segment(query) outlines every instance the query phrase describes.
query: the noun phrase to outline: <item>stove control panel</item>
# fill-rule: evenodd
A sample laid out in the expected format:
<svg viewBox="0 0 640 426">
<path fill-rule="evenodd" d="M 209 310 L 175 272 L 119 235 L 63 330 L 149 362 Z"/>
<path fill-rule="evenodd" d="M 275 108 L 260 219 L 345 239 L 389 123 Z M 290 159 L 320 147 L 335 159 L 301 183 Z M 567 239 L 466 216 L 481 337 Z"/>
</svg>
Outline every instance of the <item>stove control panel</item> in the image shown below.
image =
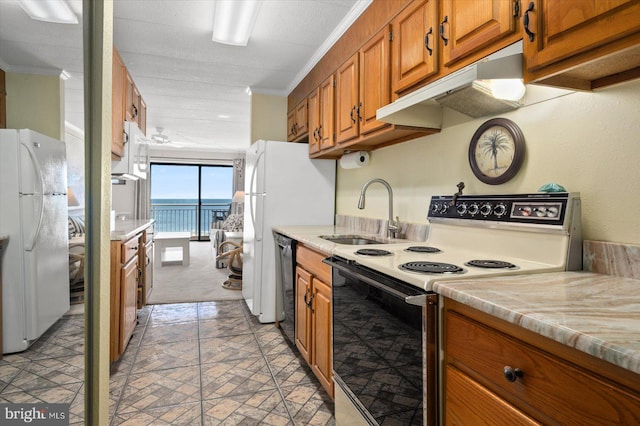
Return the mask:
<svg viewBox="0 0 640 426">
<path fill-rule="evenodd" d="M 537 193 L 533 194 L 497 195 L 475 196 L 471 195 L 455 196 L 433 196 L 429 208 L 428 219 L 442 219 L 448 221 L 456 220 L 501 222 L 517 224 L 528 224 L 563 225 L 570 201 L 579 195 L 570 193 Z"/>
</svg>

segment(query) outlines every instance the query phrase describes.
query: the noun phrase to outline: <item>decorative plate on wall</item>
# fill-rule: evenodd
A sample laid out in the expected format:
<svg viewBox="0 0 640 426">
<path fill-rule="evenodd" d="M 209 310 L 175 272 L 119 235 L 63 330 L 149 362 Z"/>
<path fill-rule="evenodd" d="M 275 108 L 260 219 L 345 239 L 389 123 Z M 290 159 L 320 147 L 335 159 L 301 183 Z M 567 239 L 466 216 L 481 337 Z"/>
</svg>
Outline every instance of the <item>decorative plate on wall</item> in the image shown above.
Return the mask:
<svg viewBox="0 0 640 426">
<path fill-rule="evenodd" d="M 523 162 L 525 149 L 524 136 L 520 128 L 513 121 L 503 118 L 497 118 L 486 121 L 478 128 L 471 139 L 468 155 L 471 169 L 477 178 L 484 183 L 495 185 L 507 182 L 517 174 Z"/>
</svg>

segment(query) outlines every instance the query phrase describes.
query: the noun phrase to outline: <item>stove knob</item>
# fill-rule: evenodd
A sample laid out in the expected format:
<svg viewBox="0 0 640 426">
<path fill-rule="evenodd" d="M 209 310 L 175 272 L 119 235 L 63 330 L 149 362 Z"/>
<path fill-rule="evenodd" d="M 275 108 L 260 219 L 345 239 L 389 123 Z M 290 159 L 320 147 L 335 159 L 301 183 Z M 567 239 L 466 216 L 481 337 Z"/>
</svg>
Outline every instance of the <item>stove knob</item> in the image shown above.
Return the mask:
<svg viewBox="0 0 640 426">
<path fill-rule="evenodd" d="M 559 212 L 559 209 L 556 207 L 550 207 L 547 209 L 547 213 L 546 216 L 549 217 L 557 217 Z"/>
<path fill-rule="evenodd" d="M 499 217 L 503 216 L 506 212 L 506 206 L 503 204 L 499 204 L 495 207 L 494 211 L 494 215 L 498 217 Z"/>
<path fill-rule="evenodd" d="M 532 212 L 532 211 L 531 207 L 527 207 L 529 206 L 525 207 L 521 207 L 518 209 L 522 216 L 530 216 Z"/>
<path fill-rule="evenodd" d="M 479 209 L 479 208 L 478 204 L 474 203 L 470 205 L 467 211 L 470 215 L 474 215 L 478 213 Z"/>
<path fill-rule="evenodd" d="M 449 208 L 449 204 L 446 202 L 444 202 L 440 207 L 439 213 L 440 212 L 442 214 L 446 214 Z"/>
<path fill-rule="evenodd" d="M 483 207 L 480 208 L 480 212 L 483 216 L 487 216 L 491 213 L 492 209 L 492 208 L 491 204 L 487 203 L 481 206 Z"/>
<path fill-rule="evenodd" d="M 438 213 L 439 209 L 439 203 L 433 203 L 431 206 L 431 210 L 432 214 L 434 214 Z"/>
<path fill-rule="evenodd" d="M 467 207 L 466 203 L 461 203 L 463 204 L 459 204 L 456 209 L 458 213 L 458 214 L 463 215 L 467 212 L 468 207 Z"/>
<path fill-rule="evenodd" d="M 534 212 L 537 217 L 542 217 L 546 216 L 547 210 L 547 208 L 543 207 L 538 207 L 533 209 Z"/>
</svg>

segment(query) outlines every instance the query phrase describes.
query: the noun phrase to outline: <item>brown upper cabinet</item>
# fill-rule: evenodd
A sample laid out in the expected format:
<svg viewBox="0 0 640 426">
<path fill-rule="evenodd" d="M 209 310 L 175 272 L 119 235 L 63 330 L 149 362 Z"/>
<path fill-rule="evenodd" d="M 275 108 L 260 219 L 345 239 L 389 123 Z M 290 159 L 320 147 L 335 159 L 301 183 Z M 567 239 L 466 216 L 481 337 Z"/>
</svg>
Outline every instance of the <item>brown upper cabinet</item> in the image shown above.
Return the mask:
<svg viewBox="0 0 640 426">
<path fill-rule="evenodd" d="M 519 10 L 519 0 L 443 0 L 439 3 L 435 0 L 413 0 L 392 22 L 393 46 L 393 92 L 400 96 L 415 88 L 448 74 L 496 51 L 520 39 Z M 441 10 L 438 16 L 438 4 Z"/>
<path fill-rule="evenodd" d="M 391 23 L 394 47 L 392 57 L 393 69 L 392 73 L 393 79 L 392 85 L 394 93 L 400 93 L 418 84 L 438 72 L 438 54 L 439 50 L 436 46 L 438 37 L 437 4 L 436 0 L 420 0 L 412 3 L 399 14 Z"/>
<path fill-rule="evenodd" d="M 640 2 L 632 0 L 590 1 L 561 1 L 536 0 L 523 2 L 524 36 L 524 50 L 527 73 L 524 78 L 529 82 L 534 81 L 564 87 L 586 90 L 594 89 L 618 82 L 640 77 Z"/>
<path fill-rule="evenodd" d="M 360 136 L 389 125 L 376 119 L 376 110 L 390 102 L 390 51 L 389 30 L 385 28 L 369 40 L 363 47 L 338 69 L 336 76 L 336 139 L 338 143 L 342 144 Z"/>
<path fill-rule="evenodd" d="M 309 136 L 309 151 L 310 155 L 318 154 L 321 150 L 325 150 L 335 146 L 335 132 L 334 128 L 335 122 L 335 75 L 331 74 L 321 85 L 310 94 L 308 98 Z"/>
<path fill-rule="evenodd" d="M 119 158 L 124 156 L 125 135 L 124 132 L 124 97 L 126 69 L 124 63 L 115 48 L 113 52 L 112 73 L 112 141 L 111 148 L 112 156 Z"/>
<path fill-rule="evenodd" d="M 439 24 L 440 40 L 443 45 L 442 63 L 444 67 L 450 68 L 455 64 L 465 58 L 480 53 L 483 57 L 493 52 L 504 45 L 494 46 L 496 42 L 509 36 L 515 36 L 514 42 L 521 37 L 518 22 L 520 0 L 444 0 L 442 4 L 440 26 Z"/>
<path fill-rule="evenodd" d="M 125 139 L 124 128 L 124 121 L 135 121 L 144 134 L 146 134 L 146 104 L 127 69 L 119 53 L 114 48 L 113 52 L 112 77 L 112 148 L 111 146 L 112 157 L 121 158 L 124 154 Z"/>
<path fill-rule="evenodd" d="M 287 116 L 287 140 L 296 142 L 305 139 L 308 135 L 308 111 L 307 100 L 305 99 L 297 105 Z"/>
</svg>

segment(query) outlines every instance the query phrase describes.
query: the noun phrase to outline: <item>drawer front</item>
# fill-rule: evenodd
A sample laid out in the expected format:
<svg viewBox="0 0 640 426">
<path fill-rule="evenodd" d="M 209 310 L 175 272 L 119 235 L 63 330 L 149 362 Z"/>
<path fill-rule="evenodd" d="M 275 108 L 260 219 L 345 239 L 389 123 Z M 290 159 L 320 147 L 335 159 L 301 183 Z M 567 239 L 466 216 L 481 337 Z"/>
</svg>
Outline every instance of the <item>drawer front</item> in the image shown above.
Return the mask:
<svg viewBox="0 0 640 426">
<path fill-rule="evenodd" d="M 546 423 L 577 424 L 640 424 L 640 398 L 575 366 L 513 338 L 456 313 L 447 310 L 445 318 L 445 348 L 447 361 L 471 375 L 505 399 L 517 401 L 523 410 Z M 506 380 L 505 367 L 522 370 L 522 377 L 516 377 L 514 382 Z"/>
<path fill-rule="evenodd" d="M 325 258 L 329 256 L 312 250 L 302 245 L 298 245 L 296 253 L 296 263 L 304 267 L 305 269 L 324 282 L 330 285 L 331 281 L 331 267 L 321 261 Z"/>
<path fill-rule="evenodd" d="M 137 236 L 123 243 L 122 244 L 121 257 L 121 261 L 123 264 L 127 263 L 130 259 L 138 253 L 139 241 L 139 236 Z"/>
<path fill-rule="evenodd" d="M 455 368 L 447 366 L 445 372 L 446 387 L 445 392 L 445 425 L 492 425 L 497 426 L 536 425 L 540 424 L 494 394 Z"/>
</svg>

